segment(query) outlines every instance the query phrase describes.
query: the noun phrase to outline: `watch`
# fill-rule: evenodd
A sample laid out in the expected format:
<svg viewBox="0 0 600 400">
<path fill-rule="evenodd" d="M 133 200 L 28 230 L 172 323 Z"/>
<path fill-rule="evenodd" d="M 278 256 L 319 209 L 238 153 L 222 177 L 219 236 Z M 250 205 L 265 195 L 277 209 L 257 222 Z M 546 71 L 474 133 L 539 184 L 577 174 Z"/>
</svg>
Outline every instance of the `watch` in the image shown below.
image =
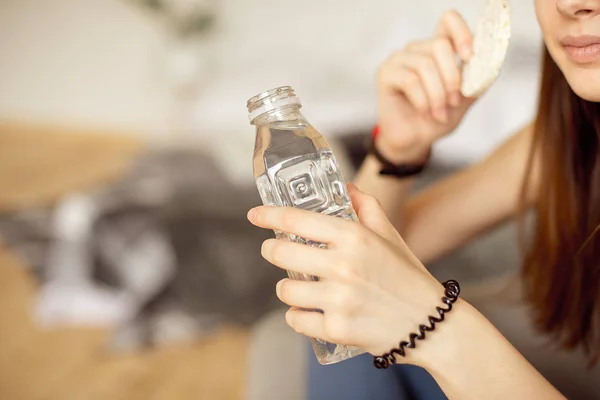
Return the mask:
<svg viewBox="0 0 600 400">
<path fill-rule="evenodd" d="M 404 178 L 414 176 L 419 174 L 424 170 L 427 165 L 431 155 L 431 147 L 428 151 L 422 163 L 405 163 L 395 164 L 387 159 L 380 153 L 375 145 L 375 140 L 379 133 L 379 126 L 375 126 L 372 132 L 370 143 L 368 151 L 371 154 L 383 165 L 379 173 L 381 176 L 393 176 L 399 178 Z"/>
</svg>

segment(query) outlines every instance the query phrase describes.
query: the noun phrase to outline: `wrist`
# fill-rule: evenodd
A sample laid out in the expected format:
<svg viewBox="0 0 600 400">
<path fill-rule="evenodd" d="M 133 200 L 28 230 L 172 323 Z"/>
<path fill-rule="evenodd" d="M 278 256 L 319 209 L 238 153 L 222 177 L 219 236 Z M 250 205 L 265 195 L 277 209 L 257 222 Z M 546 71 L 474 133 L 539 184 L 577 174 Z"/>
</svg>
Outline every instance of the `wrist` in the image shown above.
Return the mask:
<svg viewBox="0 0 600 400">
<path fill-rule="evenodd" d="M 393 336 L 397 335 L 398 329 L 393 324 L 389 324 L 391 329 L 386 331 L 391 335 L 386 335 L 384 342 L 392 349 L 388 351 L 375 353 L 374 364 L 375 368 L 388 368 L 389 364 L 406 363 L 415 364 L 426 367 L 421 360 L 428 361 L 427 354 L 423 355 L 423 342 L 431 336 L 437 336 L 435 333 L 441 324 L 445 324 L 448 317 L 456 308 L 455 303 L 460 302 L 460 284 L 454 280 L 449 280 L 441 284 L 432 278 L 437 284 L 418 285 L 418 280 L 415 280 L 413 287 L 419 295 L 419 302 L 411 307 L 414 313 L 412 318 L 405 315 L 400 325 L 406 325 L 406 319 L 420 321 L 418 328 L 408 334 L 396 345 L 392 347 L 388 344 L 392 341 L 397 342 L 398 338 Z M 444 294 L 440 297 L 440 285 Z"/>
<path fill-rule="evenodd" d="M 406 144 L 402 146 L 399 146 L 390 142 L 388 138 L 380 133 L 380 129 L 377 125 L 372 132 L 372 137 L 373 145 L 382 156 L 392 163 L 397 164 L 407 163 L 412 164 L 419 164 L 427 162 L 431 148 L 431 144 L 416 143 Z"/>
<path fill-rule="evenodd" d="M 419 348 L 412 350 L 412 361 L 416 364 L 427 370 L 431 373 L 440 370 L 445 370 L 444 366 L 449 366 L 456 360 L 456 356 L 461 352 L 460 348 L 463 344 L 463 334 L 470 329 L 470 326 L 476 323 L 476 315 L 477 311 L 464 300 L 460 298 L 454 304 L 451 312 L 445 315 L 444 321 L 436 325 L 436 330 L 430 334 L 429 340 L 419 343 Z"/>
<path fill-rule="evenodd" d="M 412 362 L 428 371 L 446 393 L 465 393 L 472 383 L 472 371 L 468 366 L 474 366 L 478 369 L 486 366 L 491 360 L 485 349 L 497 345 L 501 336 L 483 315 L 478 312 L 475 308 L 460 298 L 454 305 L 453 311 L 446 316 L 446 320 L 438 326 L 430 339 L 419 344 L 421 348 L 413 350 Z"/>
<path fill-rule="evenodd" d="M 472 399 L 493 398 L 524 398 L 565 399 L 562 395 L 535 369 L 485 317 L 464 300 L 459 299 L 455 302 L 452 310 L 433 332 L 428 333 L 428 339 L 418 343 L 417 347 L 409 349 L 408 357 L 397 357 L 397 362 L 409 363 L 422 367 L 431 374 L 448 398 Z"/>
</svg>

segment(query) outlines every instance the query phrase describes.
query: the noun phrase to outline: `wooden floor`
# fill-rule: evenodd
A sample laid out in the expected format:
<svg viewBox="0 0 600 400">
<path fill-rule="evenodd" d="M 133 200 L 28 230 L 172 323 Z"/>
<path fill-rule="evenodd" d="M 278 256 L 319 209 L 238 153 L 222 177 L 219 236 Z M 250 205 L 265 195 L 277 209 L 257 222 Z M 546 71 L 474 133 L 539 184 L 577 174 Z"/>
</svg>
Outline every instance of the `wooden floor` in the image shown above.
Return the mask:
<svg viewBox="0 0 600 400">
<path fill-rule="evenodd" d="M 155 351 L 126 355 L 112 354 L 106 347 L 108 332 L 97 329 L 76 328 L 45 331 L 34 325 L 31 317 L 37 286 L 25 267 L 0 243 L 0 400 L 89 400 L 112 399 L 176 400 L 199 399 L 222 400 L 242 398 L 248 332 L 234 329 L 224 329 L 197 343 L 185 344 Z M 11 124 L 0 121 L 0 213 L 48 206 L 68 192 L 93 188 L 106 183 L 122 175 L 142 147 L 138 141 L 118 133 L 80 131 L 58 127 L 40 127 L 21 124 Z"/>
<path fill-rule="evenodd" d="M 86 190 L 103 185 L 121 176 L 143 147 L 136 138 L 114 132 L 106 133 L 71 128 L 69 129 L 52 126 L 9 123 L 0 120 L 0 212 L 10 212 L 46 206 L 52 203 L 65 194 L 73 191 Z"/>
<path fill-rule="evenodd" d="M 36 289 L 35 281 L 26 273 L 26 268 L 5 249 L 0 249 L 0 400 L 73 400 L 118 399 L 137 400 L 238 399 L 242 398 L 247 332 L 233 329 L 225 329 L 198 343 L 185 344 L 160 350 L 122 356 L 111 354 L 104 345 L 108 335 L 104 330 L 79 328 L 42 331 L 32 323 L 31 311 Z"/>
</svg>

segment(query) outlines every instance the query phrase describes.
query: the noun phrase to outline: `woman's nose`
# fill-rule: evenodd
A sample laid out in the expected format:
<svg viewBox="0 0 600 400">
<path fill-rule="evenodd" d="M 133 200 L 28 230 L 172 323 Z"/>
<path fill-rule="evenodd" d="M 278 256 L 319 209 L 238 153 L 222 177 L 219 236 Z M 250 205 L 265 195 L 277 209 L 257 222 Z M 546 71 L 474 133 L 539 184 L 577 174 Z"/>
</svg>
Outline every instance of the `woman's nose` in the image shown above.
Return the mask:
<svg viewBox="0 0 600 400">
<path fill-rule="evenodd" d="M 589 18 L 600 14 L 600 0 L 557 0 L 557 8 L 560 13 L 565 16 L 571 18 Z"/>
</svg>

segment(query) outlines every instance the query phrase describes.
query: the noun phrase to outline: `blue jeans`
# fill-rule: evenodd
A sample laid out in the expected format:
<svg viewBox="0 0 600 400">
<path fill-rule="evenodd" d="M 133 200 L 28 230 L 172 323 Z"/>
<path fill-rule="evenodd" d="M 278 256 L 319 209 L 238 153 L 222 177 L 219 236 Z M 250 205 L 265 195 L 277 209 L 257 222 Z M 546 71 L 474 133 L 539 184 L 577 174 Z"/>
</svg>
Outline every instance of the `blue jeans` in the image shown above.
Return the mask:
<svg viewBox="0 0 600 400">
<path fill-rule="evenodd" d="M 309 343 L 308 381 L 307 400 L 443 400 L 447 398 L 432 377 L 424 369 L 411 365 L 394 365 L 384 370 L 376 369 L 373 365 L 373 358 L 369 353 L 335 364 L 324 366 L 318 363 Z"/>
</svg>

